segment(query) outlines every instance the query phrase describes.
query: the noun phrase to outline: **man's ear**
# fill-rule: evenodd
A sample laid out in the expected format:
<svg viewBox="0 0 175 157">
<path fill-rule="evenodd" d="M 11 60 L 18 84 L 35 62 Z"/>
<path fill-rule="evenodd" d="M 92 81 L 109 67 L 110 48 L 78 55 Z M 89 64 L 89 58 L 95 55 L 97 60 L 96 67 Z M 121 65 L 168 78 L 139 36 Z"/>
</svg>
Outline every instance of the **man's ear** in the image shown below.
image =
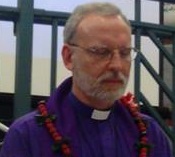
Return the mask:
<svg viewBox="0 0 175 157">
<path fill-rule="evenodd" d="M 68 44 L 64 44 L 62 48 L 62 57 L 64 64 L 67 69 L 71 71 L 73 66 L 72 63 L 72 53 L 69 45 Z"/>
</svg>

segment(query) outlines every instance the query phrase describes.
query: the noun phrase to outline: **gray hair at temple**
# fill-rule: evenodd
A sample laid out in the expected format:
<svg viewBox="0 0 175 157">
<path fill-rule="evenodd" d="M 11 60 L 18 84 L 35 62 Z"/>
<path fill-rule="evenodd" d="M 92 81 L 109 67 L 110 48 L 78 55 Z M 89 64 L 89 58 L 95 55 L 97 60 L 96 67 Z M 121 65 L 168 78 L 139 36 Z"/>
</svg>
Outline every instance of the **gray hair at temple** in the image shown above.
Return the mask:
<svg viewBox="0 0 175 157">
<path fill-rule="evenodd" d="M 130 22 L 129 21 L 126 17 L 117 6 L 111 3 L 106 2 L 104 3 L 97 2 L 93 3 L 89 3 L 77 6 L 69 18 L 65 26 L 64 31 L 64 43 L 70 43 L 74 36 L 75 36 L 77 27 L 81 21 L 84 17 L 90 14 L 94 14 L 102 16 L 121 16 L 124 21 L 130 26 Z"/>
</svg>

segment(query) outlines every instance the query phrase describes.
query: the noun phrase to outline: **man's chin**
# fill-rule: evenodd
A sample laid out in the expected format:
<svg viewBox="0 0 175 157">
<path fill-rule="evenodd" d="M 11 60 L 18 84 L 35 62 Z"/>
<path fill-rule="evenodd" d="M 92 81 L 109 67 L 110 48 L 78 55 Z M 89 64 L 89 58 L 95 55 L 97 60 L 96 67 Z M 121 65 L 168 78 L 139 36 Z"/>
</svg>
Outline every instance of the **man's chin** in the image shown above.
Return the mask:
<svg viewBox="0 0 175 157">
<path fill-rule="evenodd" d="M 112 85 L 108 86 L 110 85 L 106 86 L 103 86 L 103 90 L 107 92 L 112 92 L 117 93 L 119 91 L 124 89 L 124 85 L 122 84 L 118 84 L 116 85 Z"/>
<path fill-rule="evenodd" d="M 105 92 L 99 97 L 98 98 L 104 101 L 108 102 L 113 103 L 117 100 L 121 98 L 124 93 L 124 89 L 117 91 L 111 91 Z"/>
</svg>

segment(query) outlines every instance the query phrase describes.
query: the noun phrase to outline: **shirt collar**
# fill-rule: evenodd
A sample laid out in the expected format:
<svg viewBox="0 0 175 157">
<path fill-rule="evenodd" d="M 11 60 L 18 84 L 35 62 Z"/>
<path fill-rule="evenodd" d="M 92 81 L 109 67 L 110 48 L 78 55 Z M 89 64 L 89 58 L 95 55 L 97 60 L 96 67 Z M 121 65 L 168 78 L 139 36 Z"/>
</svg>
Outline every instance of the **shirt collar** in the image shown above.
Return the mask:
<svg viewBox="0 0 175 157">
<path fill-rule="evenodd" d="M 91 118 L 95 120 L 104 120 L 108 119 L 109 116 L 111 112 L 111 110 L 104 111 L 93 109 L 95 108 L 90 107 L 83 103 L 79 100 L 78 100 L 76 96 L 71 92 L 69 95 L 69 99 L 71 100 L 72 104 L 72 105 L 74 109 L 77 114 L 81 114 L 83 116 Z"/>
</svg>

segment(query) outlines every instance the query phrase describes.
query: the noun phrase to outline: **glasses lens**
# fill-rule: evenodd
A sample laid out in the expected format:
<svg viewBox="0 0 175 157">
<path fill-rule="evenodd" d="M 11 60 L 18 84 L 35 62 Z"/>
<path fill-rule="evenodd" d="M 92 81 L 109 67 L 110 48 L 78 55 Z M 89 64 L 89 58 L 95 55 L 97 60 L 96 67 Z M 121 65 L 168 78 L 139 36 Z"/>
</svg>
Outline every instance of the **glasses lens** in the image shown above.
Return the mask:
<svg viewBox="0 0 175 157">
<path fill-rule="evenodd" d="M 131 60 L 134 60 L 136 58 L 138 51 L 136 48 L 131 48 Z"/>
</svg>

